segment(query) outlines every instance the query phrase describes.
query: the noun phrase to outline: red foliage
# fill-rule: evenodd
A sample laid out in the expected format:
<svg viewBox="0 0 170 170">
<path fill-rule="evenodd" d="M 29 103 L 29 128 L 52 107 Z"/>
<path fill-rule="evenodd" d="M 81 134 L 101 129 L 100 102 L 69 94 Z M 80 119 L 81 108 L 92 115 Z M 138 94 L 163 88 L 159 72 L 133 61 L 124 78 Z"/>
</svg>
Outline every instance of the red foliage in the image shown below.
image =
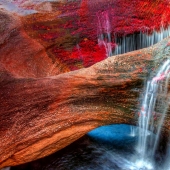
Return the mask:
<svg viewBox="0 0 170 170">
<path fill-rule="evenodd" d="M 108 39 L 108 32 L 111 36 L 112 42 L 116 36 L 121 36 L 141 31 L 150 34 L 154 30 L 160 30 L 161 26 L 166 28 L 169 24 L 170 20 L 170 3 L 166 0 L 101 0 L 78 0 L 73 2 L 68 2 L 62 6 L 58 9 L 61 13 L 60 18 L 64 17 L 65 22 L 60 27 L 66 29 L 68 33 L 77 38 L 74 45 L 76 45 L 68 49 L 64 48 L 55 48 L 54 51 L 56 57 L 63 61 L 68 65 L 70 69 L 77 69 L 77 63 L 81 63 L 82 65 L 86 67 L 91 65 L 106 58 L 106 50 L 104 46 L 99 46 L 97 40 L 102 33 L 107 43 L 111 43 Z M 40 36 L 45 40 L 51 40 L 57 38 L 57 35 L 54 33 L 47 33 Z M 41 27 L 42 30 L 46 30 L 49 27 Z"/>
<path fill-rule="evenodd" d="M 151 31 L 154 29 L 159 30 L 161 26 L 167 27 L 169 25 L 170 13 L 170 3 L 166 0 L 108 0 L 110 1 L 100 0 L 99 2 L 96 0 L 92 1 L 88 0 L 83 0 L 80 5 L 80 1 L 74 2 L 74 6 L 72 3 L 69 3 L 62 9 L 64 14 L 66 10 L 69 14 L 73 10 L 73 6 L 77 11 L 76 15 L 71 16 L 74 20 L 71 27 L 70 22 L 68 28 L 73 28 L 78 31 L 73 31 L 73 34 L 79 34 L 87 36 L 92 39 L 96 40 L 97 35 L 98 23 L 98 16 L 102 16 L 104 11 L 107 11 L 109 14 L 109 21 L 112 28 L 112 33 L 116 34 L 121 35 L 131 34 L 138 31 Z"/>
<path fill-rule="evenodd" d="M 86 67 L 87 67 L 106 58 L 107 57 L 106 55 L 106 51 L 104 46 L 100 46 L 93 41 L 91 41 L 87 39 L 83 40 L 85 41 L 82 41 L 76 49 L 74 48 L 72 53 L 70 57 L 73 58 L 79 58 L 83 61 L 83 65 Z"/>
<path fill-rule="evenodd" d="M 54 51 L 59 59 L 63 62 L 67 64 L 71 70 L 76 69 L 78 68 L 76 67 L 77 63 L 79 63 L 85 67 L 87 67 L 96 63 L 97 62 L 101 61 L 107 57 L 106 55 L 106 51 L 104 46 L 100 46 L 93 41 L 86 39 L 83 40 L 83 41 L 78 44 L 80 45 L 78 45 L 72 49 L 72 51 L 65 50 L 63 49 L 55 48 Z"/>
</svg>

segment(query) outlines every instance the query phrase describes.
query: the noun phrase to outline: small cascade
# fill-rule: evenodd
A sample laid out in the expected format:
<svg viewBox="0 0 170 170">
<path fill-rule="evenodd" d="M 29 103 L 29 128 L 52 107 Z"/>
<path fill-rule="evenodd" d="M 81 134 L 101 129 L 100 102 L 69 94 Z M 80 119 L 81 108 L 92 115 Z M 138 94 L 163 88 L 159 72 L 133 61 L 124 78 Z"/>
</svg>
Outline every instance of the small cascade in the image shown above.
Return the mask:
<svg viewBox="0 0 170 170">
<path fill-rule="evenodd" d="M 137 128 L 134 126 L 130 126 L 130 136 L 135 137 L 137 132 Z"/>
<path fill-rule="evenodd" d="M 141 168 L 146 166 L 146 169 L 153 169 L 151 165 L 150 168 L 147 168 L 146 164 L 153 161 L 156 150 L 159 143 L 159 139 L 161 130 L 164 120 L 168 106 L 168 101 L 167 96 L 168 90 L 168 86 L 170 67 L 170 61 L 168 58 L 159 69 L 155 77 L 154 77 L 150 80 L 147 82 L 146 89 L 143 96 L 143 100 L 141 109 L 139 113 L 139 136 L 137 149 L 140 161 L 138 163 Z M 149 131 L 153 132 L 156 134 L 154 136 L 150 135 Z"/>
<path fill-rule="evenodd" d="M 170 36 L 170 25 L 169 27 L 165 29 L 162 27 L 159 32 L 155 31 L 150 35 L 149 35 L 146 33 L 139 32 L 141 33 L 125 36 L 121 38 L 115 38 L 115 42 L 117 45 L 114 51 L 113 55 L 123 54 L 124 53 L 132 51 L 137 50 L 151 46 L 159 42 L 165 38 L 169 36 Z"/>
<path fill-rule="evenodd" d="M 98 42 L 99 46 L 104 46 L 106 51 L 106 55 L 109 57 L 113 55 L 112 51 L 112 47 L 111 32 L 111 27 L 109 17 L 109 15 L 107 11 L 103 11 L 101 15 L 99 14 L 97 15 L 98 21 Z"/>
</svg>

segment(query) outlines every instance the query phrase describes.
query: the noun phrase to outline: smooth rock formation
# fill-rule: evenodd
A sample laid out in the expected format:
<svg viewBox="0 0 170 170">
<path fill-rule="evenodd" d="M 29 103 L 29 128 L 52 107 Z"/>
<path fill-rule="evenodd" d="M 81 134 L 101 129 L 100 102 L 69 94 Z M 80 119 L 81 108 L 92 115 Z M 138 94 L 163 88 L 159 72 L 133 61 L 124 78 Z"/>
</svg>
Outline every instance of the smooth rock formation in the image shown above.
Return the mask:
<svg viewBox="0 0 170 170">
<path fill-rule="evenodd" d="M 8 12 L 4 10 L 0 10 L 0 55 L 1 53 L 0 60 L 0 64 L 11 74 L 16 77 L 42 77 L 59 74 L 60 72 L 59 68 L 54 67 L 54 63 L 52 61 L 48 56 L 43 46 L 41 45 L 36 41 L 32 39 L 27 35 L 23 29 L 22 24 L 20 20 L 20 18 L 15 15 L 13 15 Z"/>
<path fill-rule="evenodd" d="M 45 48 L 38 42 L 32 39 L 26 34 L 21 25 L 19 17 L 12 16 L 7 12 L 1 10 L 0 15 L 1 20 L 0 31 L 1 40 L 0 41 L 0 135 L 0 168 L 8 166 L 12 166 L 35 160 L 39 158 L 44 157 L 61 149 L 68 145 L 96 127 L 108 124 L 120 123 L 135 124 L 136 122 L 139 99 L 144 83 L 150 72 L 156 70 L 165 58 L 168 58 L 170 54 L 169 38 L 166 39 L 154 46 L 149 48 L 117 56 L 111 57 L 88 68 L 83 68 L 76 71 L 66 72 L 69 70 L 58 67 L 47 54 Z M 165 133 L 170 129 L 169 122 L 169 111 L 164 126 Z"/>
<path fill-rule="evenodd" d="M 150 69 L 156 69 L 164 58 L 169 57 L 170 49 L 167 45 L 169 39 L 167 39 L 153 47 L 109 58 L 88 68 L 82 69 L 52 77 L 40 78 L 13 78 L 9 76 L 1 82 L 0 91 L 0 137 L 1 141 L 0 154 L 0 167 L 17 165 L 43 157 L 57 151 L 71 143 L 85 134 L 89 131 L 99 126 L 112 123 L 120 123 L 135 124 L 135 114 L 137 111 L 138 98 Z M 164 128 L 169 129 L 169 118 L 167 118 Z"/>
</svg>

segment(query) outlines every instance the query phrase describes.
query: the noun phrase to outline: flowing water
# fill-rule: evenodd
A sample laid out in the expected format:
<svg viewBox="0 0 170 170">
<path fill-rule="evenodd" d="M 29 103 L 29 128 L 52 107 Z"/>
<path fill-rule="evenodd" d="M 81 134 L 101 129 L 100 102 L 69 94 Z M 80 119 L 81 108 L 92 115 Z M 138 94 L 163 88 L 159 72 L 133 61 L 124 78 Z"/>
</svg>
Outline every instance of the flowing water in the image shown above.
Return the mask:
<svg viewBox="0 0 170 170">
<path fill-rule="evenodd" d="M 152 33 L 144 32 L 141 31 L 141 32 L 121 37 L 117 37 L 117 35 L 114 35 L 114 39 L 112 38 L 111 31 L 111 24 L 109 16 L 109 11 L 104 11 L 96 14 L 98 22 L 97 28 L 98 36 L 98 42 L 99 46 L 104 46 L 106 51 L 106 56 L 109 57 L 115 55 L 126 53 L 131 51 L 138 50 L 144 48 L 149 47 L 159 42 L 170 35 L 170 26 L 167 28 L 162 27 L 159 31 L 153 30 L 153 32 Z"/>
<path fill-rule="evenodd" d="M 170 159 L 170 147 L 167 148 L 167 152 L 166 156 L 157 150 L 159 143 L 160 134 L 163 123 L 169 103 L 169 100 L 167 95 L 168 91 L 168 86 L 170 70 L 170 61 L 169 59 L 163 62 L 163 63 L 152 78 L 147 81 L 147 84 L 142 97 L 141 109 L 139 113 L 139 123 L 138 127 L 126 125 L 113 125 L 101 127 L 94 130 L 88 133 L 90 138 L 84 140 L 80 142 L 73 144 L 66 148 L 62 151 L 56 153 L 56 155 L 45 158 L 32 164 L 25 165 L 25 167 L 20 166 L 18 167 L 12 167 L 11 170 L 34 170 L 38 169 L 49 170 L 114 170 L 169 170 L 170 168 L 169 157 Z"/>
<path fill-rule="evenodd" d="M 130 136 L 135 137 L 137 134 L 137 128 L 133 126 L 130 126 Z"/>
<path fill-rule="evenodd" d="M 117 45 L 117 47 L 115 49 L 113 54 L 116 55 L 126 53 L 131 51 L 138 50 L 144 48 L 149 47 L 159 42 L 165 38 L 169 36 L 170 36 L 170 26 L 166 29 L 162 27 L 159 32 L 157 31 L 153 31 L 153 33 L 151 34 L 141 32 L 139 33 L 126 36 L 124 36 L 121 38 L 115 38 L 115 40 L 114 40 Z"/>
<path fill-rule="evenodd" d="M 98 42 L 99 46 L 104 46 L 106 51 L 106 56 L 110 57 L 111 56 L 113 55 L 112 51 L 112 47 L 111 32 L 111 27 L 109 19 L 109 15 L 108 11 L 104 11 L 104 12 L 97 14 L 98 22 L 98 28 L 97 26 L 98 30 L 97 29 L 98 33 Z"/>
<path fill-rule="evenodd" d="M 146 166 L 146 169 L 155 169 L 154 167 L 154 163 L 152 163 L 154 160 L 155 153 L 159 143 L 160 134 L 161 130 L 167 110 L 169 102 L 169 100 L 167 97 L 168 90 L 168 86 L 170 67 L 170 61 L 168 58 L 162 65 L 159 69 L 156 75 L 152 79 L 147 81 L 146 89 L 143 95 L 143 100 L 140 112 L 139 113 L 139 133 L 137 149 L 139 159 L 138 164 L 140 163 L 141 168 Z M 150 135 L 150 131 L 155 132 L 155 135 Z M 147 166 L 149 161 L 149 166 Z"/>
<path fill-rule="evenodd" d="M 27 164 L 11 168 L 11 170 L 41 170 L 39 169 L 48 170 L 121 170 L 170 170 L 170 165 L 169 161 L 170 155 L 170 147 L 167 148 L 166 158 L 157 151 L 159 143 L 161 129 L 165 117 L 169 102 L 167 95 L 167 89 L 169 78 L 170 64 L 170 60 L 166 60 L 158 70 L 156 74 L 152 79 L 148 80 L 143 96 L 143 100 L 141 105 L 141 109 L 139 113 L 139 127 L 124 125 L 112 125 L 98 128 L 88 134 L 89 137 L 71 145 L 60 152 L 46 158 Z M 161 28 L 160 32 L 154 31 L 149 35 L 146 33 L 141 32 L 136 34 L 125 36 L 121 38 L 116 37 L 116 35 L 114 40 L 111 35 L 111 26 L 109 18 L 109 11 L 104 11 L 97 14 L 97 19 L 98 23 L 97 27 L 98 37 L 98 44 L 105 47 L 107 57 L 148 47 L 160 41 L 166 37 L 170 36 L 170 27 L 165 29 Z M 0 0 L 0 6 L 1 6 L 11 11 L 17 11 L 17 12 L 25 15 L 37 12 L 31 9 L 29 10 L 24 10 L 11 1 Z M 116 42 L 117 46 L 113 52 L 113 44 Z M 77 45 L 78 52 L 80 47 Z M 156 154 L 159 158 L 155 159 Z"/>
<path fill-rule="evenodd" d="M 157 74 L 150 80 L 148 80 L 145 91 L 143 95 L 143 100 L 140 112 L 139 113 L 139 129 L 131 127 L 130 136 L 135 137 L 138 130 L 138 137 L 136 151 L 137 153 L 133 155 L 134 164 L 129 170 L 133 169 L 148 170 L 155 170 L 156 167 L 155 158 L 156 151 L 158 147 L 161 130 L 167 110 L 169 102 L 169 99 L 167 98 L 170 67 L 170 60 L 166 60 L 158 70 Z M 137 34 L 130 35 L 119 38 L 116 37 L 114 41 L 117 45 L 114 51 L 114 55 L 120 54 L 140 49 L 151 46 L 162 40 L 170 35 L 170 27 L 165 29 L 163 28 L 158 32 L 154 30 L 151 34 L 141 32 Z M 108 12 L 102 12 L 102 17 L 98 17 L 98 28 L 99 32 L 98 41 L 99 45 L 104 45 L 107 53 L 108 57 L 112 55 L 112 45 L 111 32 Z M 155 135 L 152 134 L 154 131 Z"/>
</svg>

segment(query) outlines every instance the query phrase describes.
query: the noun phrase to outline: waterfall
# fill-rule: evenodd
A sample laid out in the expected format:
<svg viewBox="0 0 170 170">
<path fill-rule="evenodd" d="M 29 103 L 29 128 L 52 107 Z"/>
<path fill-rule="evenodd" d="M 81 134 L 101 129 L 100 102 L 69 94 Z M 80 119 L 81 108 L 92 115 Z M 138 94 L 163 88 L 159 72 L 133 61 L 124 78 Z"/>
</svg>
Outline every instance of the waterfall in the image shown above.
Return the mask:
<svg viewBox="0 0 170 170">
<path fill-rule="evenodd" d="M 108 11 L 104 11 L 104 12 L 97 14 L 98 24 L 98 42 L 99 46 L 104 46 L 106 51 L 106 56 L 110 57 L 111 56 L 113 55 L 112 51 L 112 47 L 111 32 L 111 27 L 109 17 Z"/>
<path fill-rule="evenodd" d="M 170 67 L 170 61 L 168 58 L 158 70 L 156 76 L 152 78 L 153 79 L 147 81 L 146 89 L 143 95 L 143 100 L 140 112 L 139 113 L 139 136 L 137 148 L 138 153 L 140 162 L 139 166 L 144 167 L 147 163 L 145 162 L 150 162 L 153 160 L 159 141 L 160 134 L 161 130 L 164 120 L 168 106 L 168 101 L 167 96 L 168 90 L 168 86 Z M 155 136 L 150 135 L 149 131 L 155 132 Z M 147 169 L 152 169 L 152 167 L 148 168 L 147 166 Z"/>
<path fill-rule="evenodd" d="M 137 132 L 137 128 L 134 126 L 130 126 L 130 136 L 135 137 Z"/>
<path fill-rule="evenodd" d="M 144 48 L 149 47 L 159 42 L 170 35 L 170 25 L 168 28 L 164 28 L 162 27 L 159 32 L 155 30 L 150 34 L 141 32 L 134 34 L 121 37 L 114 36 L 115 38 L 116 39 L 112 39 L 111 36 L 111 27 L 109 17 L 109 15 L 107 11 L 103 12 L 101 13 L 103 14 L 97 14 L 98 24 L 97 29 L 98 27 L 97 33 L 98 31 L 98 42 L 99 46 L 104 46 L 106 51 L 106 55 L 109 57 L 113 55 L 116 55 L 126 53 L 132 51 L 138 50 Z M 116 43 L 117 45 L 114 51 L 112 50 L 115 45 Z"/>
<path fill-rule="evenodd" d="M 151 46 L 159 42 L 165 38 L 169 36 L 170 36 L 170 25 L 169 27 L 165 29 L 162 27 L 159 32 L 155 31 L 155 29 L 151 35 L 148 35 L 148 33 L 144 33 L 140 32 L 141 33 L 125 36 L 119 38 L 115 36 L 115 40 L 114 40 L 117 45 L 117 46 L 114 51 L 113 55 L 123 54 L 124 53 L 132 51 L 137 50 Z"/>
</svg>

